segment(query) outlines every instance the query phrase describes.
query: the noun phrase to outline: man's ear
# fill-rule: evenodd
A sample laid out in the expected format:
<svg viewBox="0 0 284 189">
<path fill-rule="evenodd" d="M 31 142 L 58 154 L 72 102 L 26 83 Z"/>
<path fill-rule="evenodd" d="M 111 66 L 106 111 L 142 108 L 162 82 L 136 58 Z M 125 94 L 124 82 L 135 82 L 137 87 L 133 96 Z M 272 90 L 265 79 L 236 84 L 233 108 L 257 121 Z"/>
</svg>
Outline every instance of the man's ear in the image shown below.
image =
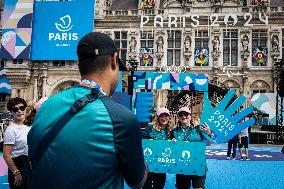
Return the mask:
<svg viewBox="0 0 284 189">
<path fill-rule="evenodd" d="M 117 53 L 114 53 L 111 57 L 111 63 L 110 61 L 111 69 L 114 70 L 115 70 L 118 65 L 116 64 L 118 64 L 117 61 Z"/>
</svg>

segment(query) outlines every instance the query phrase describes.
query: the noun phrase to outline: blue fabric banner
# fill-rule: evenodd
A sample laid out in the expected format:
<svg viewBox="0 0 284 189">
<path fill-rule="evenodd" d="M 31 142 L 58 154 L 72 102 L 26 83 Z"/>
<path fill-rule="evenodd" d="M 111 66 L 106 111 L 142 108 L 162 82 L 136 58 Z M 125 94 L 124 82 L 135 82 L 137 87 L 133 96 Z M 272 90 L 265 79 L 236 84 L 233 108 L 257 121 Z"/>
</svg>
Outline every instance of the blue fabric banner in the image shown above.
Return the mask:
<svg viewBox="0 0 284 189">
<path fill-rule="evenodd" d="M 149 171 L 159 173 L 181 174 L 190 175 L 197 175 L 201 176 L 204 175 L 207 169 L 205 150 L 206 150 L 206 144 L 201 142 L 189 142 L 177 141 L 177 142 L 162 140 L 152 140 L 144 139 L 143 142 L 144 156 L 145 160 L 148 164 Z"/>
<path fill-rule="evenodd" d="M 34 8 L 33 33 L 32 36 L 32 60 L 77 60 L 76 49 L 79 40 L 86 34 L 93 31 L 94 25 L 94 0 L 86 0 L 82 1 L 76 0 L 78 1 L 48 1 L 50 2 L 43 1 L 35 1 Z"/>
<path fill-rule="evenodd" d="M 136 106 L 136 112 L 137 118 L 139 122 L 150 122 L 151 110 L 153 103 L 153 93 L 151 92 L 138 92 L 136 95 L 136 103 L 135 108 Z"/>
<path fill-rule="evenodd" d="M 4 68 L 0 67 L 0 94 L 11 94 L 12 91 L 11 84 L 10 80 L 7 77 L 6 70 Z"/>
<path fill-rule="evenodd" d="M 128 108 L 129 110 L 130 108 L 130 97 L 127 92 L 116 92 L 112 95 L 111 99 L 120 104 Z"/>
</svg>

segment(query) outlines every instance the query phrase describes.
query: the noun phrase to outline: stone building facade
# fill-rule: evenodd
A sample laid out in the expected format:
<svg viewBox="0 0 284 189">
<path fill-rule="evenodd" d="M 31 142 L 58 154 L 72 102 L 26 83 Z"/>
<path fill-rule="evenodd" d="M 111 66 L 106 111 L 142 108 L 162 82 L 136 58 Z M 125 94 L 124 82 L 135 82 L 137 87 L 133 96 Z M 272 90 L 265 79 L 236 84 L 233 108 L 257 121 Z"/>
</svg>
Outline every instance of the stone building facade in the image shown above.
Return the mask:
<svg viewBox="0 0 284 189">
<path fill-rule="evenodd" d="M 142 1 L 149 3 L 156 3 L 143 8 L 138 0 L 96 0 L 94 30 L 106 33 L 114 39 L 119 49 L 120 56 L 130 64 L 132 59 L 139 62 L 137 70 L 142 71 L 182 71 L 208 74 L 210 82 L 237 89 L 238 93 L 244 93 L 248 97 L 257 92 L 275 92 L 275 85 L 274 81 L 275 73 L 273 67 L 276 62 L 282 59 L 284 36 L 284 5 L 272 7 L 265 4 L 253 5 L 254 1 L 230 0 L 170 0 Z M 16 60 L 14 61 L 1 61 L 1 65 L 5 67 L 12 84 L 13 91 L 11 97 L 19 96 L 27 100 L 37 100 L 44 96 L 48 96 L 79 82 L 80 78 L 76 63 L 72 61 L 57 61 L 33 62 L 25 60 Z M 262 65 L 253 63 L 252 58 L 255 47 L 264 47 L 267 52 L 267 62 Z M 196 49 L 206 48 L 210 59 L 206 66 L 198 65 L 195 62 Z M 151 55 L 152 63 L 139 61 L 143 50 Z M 6 111 L 5 107 L 8 97 L 1 99 L 0 112 Z M 164 99 L 167 93 L 159 96 L 159 106 L 164 106 L 166 102 Z M 123 78 L 123 87 L 127 86 L 127 72 Z M 141 21 L 143 16 L 150 20 L 142 26 Z M 268 25 L 265 24 L 265 16 L 268 16 Z M 235 14 L 238 21 L 234 24 Z M 198 27 L 192 26 L 197 24 L 197 19 L 199 23 Z M 163 19 L 163 28 L 160 24 Z M 170 28 L 168 22 L 172 23 Z M 219 24 L 213 27 L 212 24 Z"/>
</svg>

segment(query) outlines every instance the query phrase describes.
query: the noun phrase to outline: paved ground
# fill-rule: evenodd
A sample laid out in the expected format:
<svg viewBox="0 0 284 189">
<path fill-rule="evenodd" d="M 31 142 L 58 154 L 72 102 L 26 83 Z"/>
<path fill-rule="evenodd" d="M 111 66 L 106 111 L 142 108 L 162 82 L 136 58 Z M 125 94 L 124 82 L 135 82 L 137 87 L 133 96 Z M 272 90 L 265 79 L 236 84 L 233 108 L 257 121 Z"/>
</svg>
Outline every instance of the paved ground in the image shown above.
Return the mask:
<svg viewBox="0 0 284 189">
<path fill-rule="evenodd" d="M 249 147 L 250 161 L 230 160 L 226 160 L 226 145 L 215 145 L 211 146 L 208 146 L 206 151 L 207 155 L 207 159 L 208 169 L 206 183 L 206 189 L 284 189 L 284 154 L 280 153 L 281 147 L 277 146 L 267 146 L 269 145 L 262 146 L 256 145 L 258 146 L 250 145 Z M 0 189 L 8 189 L 7 180 L 7 167 L 0 153 Z M 171 175 L 167 175 L 166 189 L 173 189 L 175 182 L 175 175 Z M 237 160 L 239 157 L 237 154 Z"/>
</svg>

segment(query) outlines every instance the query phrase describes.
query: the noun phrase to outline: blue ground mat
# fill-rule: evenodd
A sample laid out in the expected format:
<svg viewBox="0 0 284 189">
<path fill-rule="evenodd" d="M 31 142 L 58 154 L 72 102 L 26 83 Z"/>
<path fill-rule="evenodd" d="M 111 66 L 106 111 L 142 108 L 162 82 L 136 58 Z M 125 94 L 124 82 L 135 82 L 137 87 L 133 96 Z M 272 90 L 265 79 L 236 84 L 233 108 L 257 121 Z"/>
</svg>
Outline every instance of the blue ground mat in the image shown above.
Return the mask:
<svg viewBox="0 0 284 189">
<path fill-rule="evenodd" d="M 237 161 L 219 160 L 209 159 L 207 161 L 208 167 L 208 171 L 206 177 L 206 189 L 284 189 L 284 161 L 279 162 L 273 161 Z M 167 177 L 165 189 L 175 189 L 175 175 L 167 174 Z M 131 189 L 126 186 L 125 189 Z"/>
<path fill-rule="evenodd" d="M 249 146 L 249 155 L 250 161 L 284 161 L 284 156 L 281 152 L 281 147 L 277 147 L 271 146 L 272 147 L 266 146 Z M 206 150 L 207 159 L 216 159 L 221 160 L 226 159 L 227 153 L 227 146 L 225 145 L 215 145 L 213 146 L 208 146 L 206 149 Z M 237 154 L 236 159 L 240 159 L 241 158 L 239 155 L 239 150 L 237 147 Z M 245 153 L 243 148 L 243 155 L 243 157 Z"/>
</svg>

